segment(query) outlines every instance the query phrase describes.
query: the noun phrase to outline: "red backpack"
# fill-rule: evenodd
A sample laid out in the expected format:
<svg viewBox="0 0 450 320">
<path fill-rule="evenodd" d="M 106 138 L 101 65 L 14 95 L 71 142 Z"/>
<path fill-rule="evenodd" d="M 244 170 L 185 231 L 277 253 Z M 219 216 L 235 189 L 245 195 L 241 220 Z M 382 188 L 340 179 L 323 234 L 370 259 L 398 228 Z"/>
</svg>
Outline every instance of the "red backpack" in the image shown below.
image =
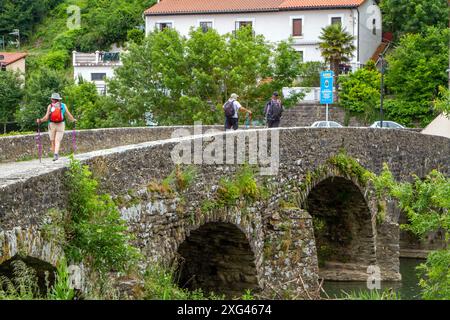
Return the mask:
<svg viewBox="0 0 450 320">
<path fill-rule="evenodd" d="M 60 123 L 64 121 L 63 111 L 63 107 L 61 103 L 55 103 L 57 104 L 52 104 L 51 107 L 50 122 L 56 123 Z"/>
</svg>

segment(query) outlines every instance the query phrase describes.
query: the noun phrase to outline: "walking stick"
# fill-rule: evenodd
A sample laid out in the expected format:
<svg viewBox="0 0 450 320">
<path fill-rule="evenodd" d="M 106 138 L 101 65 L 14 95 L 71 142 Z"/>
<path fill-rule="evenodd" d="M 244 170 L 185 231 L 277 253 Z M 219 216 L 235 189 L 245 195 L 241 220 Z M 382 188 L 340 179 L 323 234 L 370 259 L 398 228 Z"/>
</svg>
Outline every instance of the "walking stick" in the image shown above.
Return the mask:
<svg viewBox="0 0 450 320">
<path fill-rule="evenodd" d="M 42 143 L 41 138 L 40 123 L 38 123 L 38 134 L 36 138 L 38 145 L 38 155 L 40 163 L 42 163 Z"/>
<path fill-rule="evenodd" d="M 249 128 L 251 124 L 251 120 L 252 118 L 251 114 L 247 114 L 246 121 L 245 126 L 246 124 L 246 129 L 250 129 Z"/>
<path fill-rule="evenodd" d="M 74 122 L 74 124 L 72 133 L 72 137 L 73 153 L 75 154 L 77 149 L 76 140 L 76 122 Z"/>
</svg>

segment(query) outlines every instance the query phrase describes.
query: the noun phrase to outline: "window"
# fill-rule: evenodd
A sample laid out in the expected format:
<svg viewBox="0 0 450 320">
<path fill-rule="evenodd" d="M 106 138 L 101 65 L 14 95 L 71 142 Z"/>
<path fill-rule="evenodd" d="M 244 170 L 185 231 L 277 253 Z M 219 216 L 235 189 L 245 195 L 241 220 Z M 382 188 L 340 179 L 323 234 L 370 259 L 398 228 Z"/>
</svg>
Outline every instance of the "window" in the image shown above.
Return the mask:
<svg viewBox="0 0 450 320">
<path fill-rule="evenodd" d="M 331 17 L 331 24 L 342 24 L 342 18 L 340 17 Z"/>
<path fill-rule="evenodd" d="M 208 30 L 209 30 L 213 28 L 213 23 L 210 21 L 201 21 L 200 23 L 200 27 L 205 34 Z"/>
<path fill-rule="evenodd" d="M 298 57 L 300 62 L 304 62 L 304 51 L 297 51 Z"/>
<path fill-rule="evenodd" d="M 372 24 L 373 22 L 373 35 L 376 35 L 377 34 L 376 25 L 376 19 L 373 19 Z"/>
<path fill-rule="evenodd" d="M 91 81 L 103 81 L 106 77 L 106 73 L 91 73 Z"/>
<path fill-rule="evenodd" d="M 162 31 L 167 28 L 172 28 L 172 23 L 170 22 L 160 22 L 162 23 L 157 23 L 155 24 L 156 28 L 160 31 Z"/>
<path fill-rule="evenodd" d="M 303 23 L 303 19 L 293 19 L 292 22 L 293 29 L 292 34 L 294 37 L 298 37 L 303 35 L 302 31 Z"/>
<path fill-rule="evenodd" d="M 235 30 L 238 30 L 242 28 L 247 27 L 249 26 L 251 29 L 253 24 L 252 21 L 236 21 L 235 28 Z"/>
</svg>

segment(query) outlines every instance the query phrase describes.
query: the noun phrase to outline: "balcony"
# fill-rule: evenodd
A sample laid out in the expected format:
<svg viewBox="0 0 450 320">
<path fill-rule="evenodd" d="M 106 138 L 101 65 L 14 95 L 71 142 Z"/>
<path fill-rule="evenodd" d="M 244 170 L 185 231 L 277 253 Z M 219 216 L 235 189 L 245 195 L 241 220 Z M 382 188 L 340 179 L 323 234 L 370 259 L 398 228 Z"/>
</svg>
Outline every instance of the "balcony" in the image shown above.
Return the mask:
<svg viewBox="0 0 450 320">
<path fill-rule="evenodd" d="M 73 66 L 120 66 L 122 65 L 120 57 L 120 52 L 105 52 L 97 51 L 94 53 L 82 53 L 73 51 Z"/>
</svg>

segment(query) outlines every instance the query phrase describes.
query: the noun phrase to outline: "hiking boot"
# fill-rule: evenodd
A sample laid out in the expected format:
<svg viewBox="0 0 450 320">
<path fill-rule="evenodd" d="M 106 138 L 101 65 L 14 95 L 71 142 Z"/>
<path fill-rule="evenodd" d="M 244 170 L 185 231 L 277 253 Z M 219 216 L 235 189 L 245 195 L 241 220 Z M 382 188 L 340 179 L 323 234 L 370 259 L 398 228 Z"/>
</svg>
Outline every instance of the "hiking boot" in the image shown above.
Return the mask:
<svg viewBox="0 0 450 320">
<path fill-rule="evenodd" d="M 53 161 L 57 161 L 59 158 L 58 154 L 55 154 L 54 157 Z"/>
</svg>

